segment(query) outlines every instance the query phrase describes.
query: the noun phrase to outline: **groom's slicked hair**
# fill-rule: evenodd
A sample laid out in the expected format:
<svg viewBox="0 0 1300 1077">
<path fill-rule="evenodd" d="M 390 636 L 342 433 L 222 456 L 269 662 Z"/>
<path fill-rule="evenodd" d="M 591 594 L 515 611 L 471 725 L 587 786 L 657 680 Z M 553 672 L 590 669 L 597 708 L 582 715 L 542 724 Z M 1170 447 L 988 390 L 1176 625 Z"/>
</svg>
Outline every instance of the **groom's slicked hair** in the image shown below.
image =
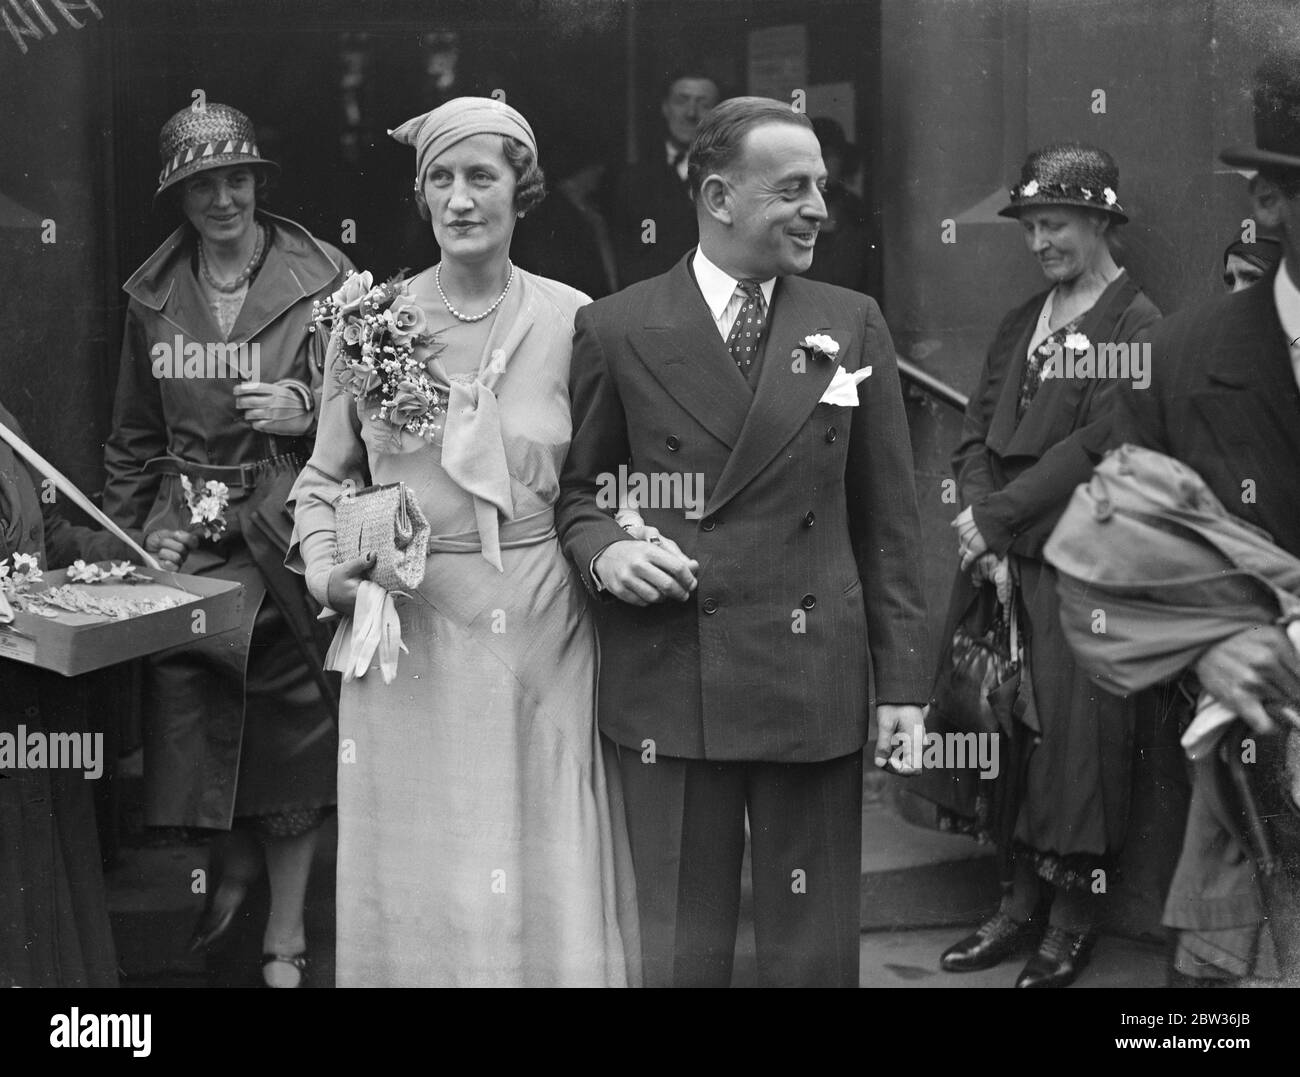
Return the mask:
<svg viewBox="0 0 1300 1077">
<path fill-rule="evenodd" d="M 744 138 L 752 129 L 767 123 L 787 123 L 813 131 L 812 123 L 805 114 L 793 110 L 790 104 L 764 97 L 743 96 L 728 99 L 714 107 L 702 121 L 691 144 L 688 159 L 687 181 L 692 198 L 698 199 L 702 183 L 710 174 L 722 172 L 733 165 L 739 156 Z"/>
</svg>

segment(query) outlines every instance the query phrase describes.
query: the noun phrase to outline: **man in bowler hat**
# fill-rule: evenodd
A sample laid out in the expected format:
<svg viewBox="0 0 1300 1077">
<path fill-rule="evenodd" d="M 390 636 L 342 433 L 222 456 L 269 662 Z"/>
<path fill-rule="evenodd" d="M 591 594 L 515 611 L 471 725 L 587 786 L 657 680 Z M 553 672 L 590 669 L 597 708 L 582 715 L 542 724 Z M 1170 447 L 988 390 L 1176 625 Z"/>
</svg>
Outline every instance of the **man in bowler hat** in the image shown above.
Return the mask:
<svg viewBox="0 0 1300 1077">
<path fill-rule="evenodd" d="M 1115 439 L 1167 453 L 1197 471 L 1230 513 L 1266 531 L 1280 548 L 1300 557 L 1300 53 L 1271 55 L 1257 72 L 1254 98 L 1256 145 L 1222 152 L 1223 162 L 1257 171 L 1250 184 L 1257 227 L 1280 238 L 1283 260 L 1258 285 L 1179 312 L 1155 326 L 1150 337 L 1152 378 L 1147 389 L 1123 384 L 1118 398 Z M 1183 858 L 1166 911 L 1166 924 L 1183 929 L 1176 973 L 1198 979 L 1300 977 L 1300 816 L 1289 805 L 1281 729 L 1300 726 L 1300 658 L 1281 627 L 1249 628 L 1206 651 L 1193 669 L 1200 688 L 1245 720 L 1259 753 L 1249 770 L 1260 809 L 1286 880 L 1273 890 L 1262 934 L 1225 931 L 1223 926 L 1243 923 L 1240 895 L 1189 891 L 1182 886 L 1189 857 L 1201 849 L 1207 790 L 1194 791 Z"/>
</svg>

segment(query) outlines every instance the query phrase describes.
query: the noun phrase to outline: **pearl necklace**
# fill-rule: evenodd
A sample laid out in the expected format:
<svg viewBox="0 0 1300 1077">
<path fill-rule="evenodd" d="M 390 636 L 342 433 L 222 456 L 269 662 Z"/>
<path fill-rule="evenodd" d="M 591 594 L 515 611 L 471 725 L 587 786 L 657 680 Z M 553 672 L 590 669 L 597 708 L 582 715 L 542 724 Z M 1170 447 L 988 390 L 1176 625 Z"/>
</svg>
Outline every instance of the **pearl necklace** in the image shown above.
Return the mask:
<svg viewBox="0 0 1300 1077">
<path fill-rule="evenodd" d="M 208 265 L 205 245 L 201 238 L 199 242 L 199 259 L 201 272 L 206 282 L 214 289 L 223 293 L 232 293 L 238 291 L 249 279 L 261 261 L 264 245 L 264 232 L 262 226 L 258 223 L 256 241 L 253 253 L 245 268 L 230 282 L 219 282 L 213 276 Z"/>
<path fill-rule="evenodd" d="M 512 263 L 508 262 L 510 269 L 509 275 L 505 286 L 494 302 L 484 312 L 472 316 L 466 315 L 457 310 L 450 302 L 440 282 L 440 274 L 441 262 L 435 268 L 435 283 L 440 296 L 448 311 L 456 318 L 461 321 L 471 323 L 481 321 L 493 312 L 504 299 L 512 284 L 514 273 L 514 267 Z"/>
</svg>

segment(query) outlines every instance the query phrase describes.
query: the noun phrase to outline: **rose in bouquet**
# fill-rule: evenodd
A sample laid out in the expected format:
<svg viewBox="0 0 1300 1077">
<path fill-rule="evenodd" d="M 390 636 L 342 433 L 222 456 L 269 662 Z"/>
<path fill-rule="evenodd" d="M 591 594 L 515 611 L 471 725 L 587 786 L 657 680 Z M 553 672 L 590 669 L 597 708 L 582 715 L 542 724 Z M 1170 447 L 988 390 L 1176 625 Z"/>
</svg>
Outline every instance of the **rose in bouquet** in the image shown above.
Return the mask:
<svg viewBox="0 0 1300 1077">
<path fill-rule="evenodd" d="M 372 412 L 369 418 L 389 424 L 397 435 L 407 434 L 431 442 L 440 429 L 446 405 L 446 395 L 437 388 L 423 358 L 416 359 L 416 349 L 436 344 L 436 334 L 429 332 L 426 317 L 399 277 L 375 286 L 370 272 L 351 273 L 337 292 L 313 305 L 314 325 L 331 331 L 330 344 L 343 359 L 337 375 L 343 387 Z"/>
</svg>

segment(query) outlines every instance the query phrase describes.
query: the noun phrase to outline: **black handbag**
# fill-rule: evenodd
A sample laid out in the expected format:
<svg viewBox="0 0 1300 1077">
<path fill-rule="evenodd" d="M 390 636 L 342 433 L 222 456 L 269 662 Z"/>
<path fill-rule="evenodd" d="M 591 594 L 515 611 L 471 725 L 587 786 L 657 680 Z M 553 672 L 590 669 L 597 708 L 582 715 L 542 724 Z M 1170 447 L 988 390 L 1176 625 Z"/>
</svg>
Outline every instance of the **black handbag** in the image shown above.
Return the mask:
<svg viewBox="0 0 1300 1077">
<path fill-rule="evenodd" d="M 1019 666 L 1016 596 L 1012 597 L 1009 613 L 998 601 L 993 584 L 981 585 L 965 614 L 957 624 L 940 661 L 927 718 L 927 728 L 943 732 L 992 734 L 1004 726 L 988 696 L 1016 676 Z"/>
<path fill-rule="evenodd" d="M 1022 762 L 1016 754 L 1025 748 L 1025 730 L 1015 728 L 1022 701 L 1018 622 L 1018 595 L 1013 594 L 1010 612 L 1001 607 L 991 582 L 973 587 L 968 577 L 960 572 L 954 586 L 952 631 L 939 659 L 925 726 L 927 734 L 998 736 L 999 775 L 992 781 L 982 778 L 975 769 L 925 769 L 912 780 L 909 788 L 938 807 L 940 829 L 959 831 L 1001 843 L 1013 825 L 1018 806 Z"/>
</svg>

